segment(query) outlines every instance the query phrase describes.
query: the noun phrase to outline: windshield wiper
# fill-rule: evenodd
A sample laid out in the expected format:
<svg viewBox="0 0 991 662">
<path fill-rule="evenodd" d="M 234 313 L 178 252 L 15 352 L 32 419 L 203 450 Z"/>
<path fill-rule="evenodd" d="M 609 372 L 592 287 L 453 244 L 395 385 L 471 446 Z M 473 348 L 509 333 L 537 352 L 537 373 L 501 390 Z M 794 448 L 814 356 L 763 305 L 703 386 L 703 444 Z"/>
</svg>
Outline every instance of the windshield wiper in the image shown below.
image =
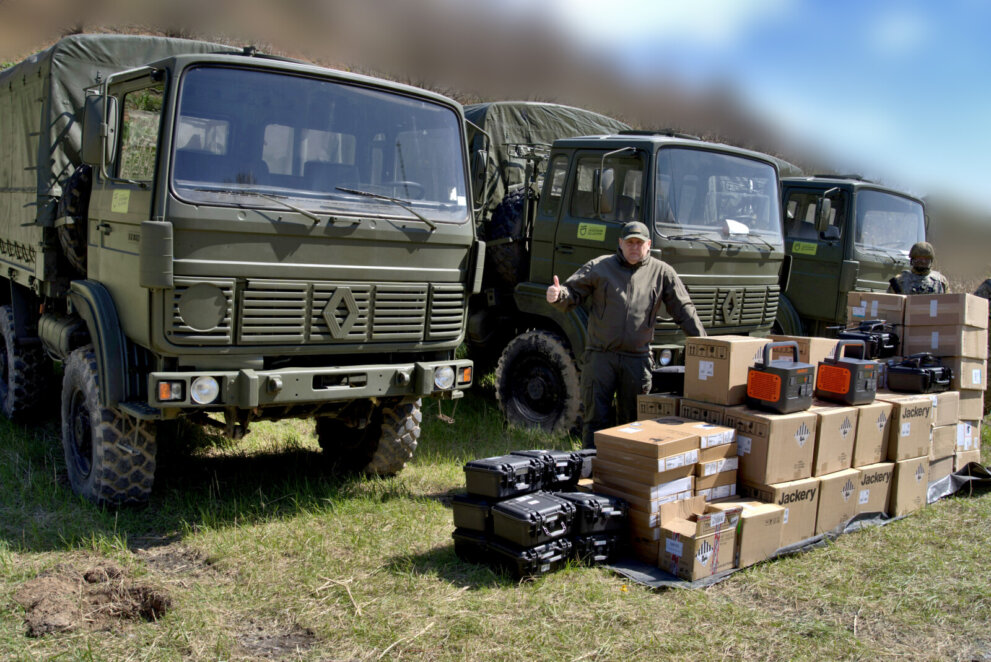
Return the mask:
<svg viewBox="0 0 991 662">
<path fill-rule="evenodd" d="M 301 214 L 313 220 L 314 224 L 320 222 L 320 217 L 310 211 L 281 199 L 278 197 L 256 191 L 238 189 L 222 188 L 195 188 L 194 190 L 201 192 L 213 192 L 226 193 L 234 195 L 241 195 L 251 197 L 258 197 L 272 201 L 282 205 L 291 210 Z"/>
<path fill-rule="evenodd" d="M 345 187 L 338 186 L 334 189 L 347 193 L 376 199 L 391 202 L 402 208 L 412 214 L 418 219 L 429 226 L 432 231 L 437 229 L 437 224 L 419 213 L 413 209 L 408 201 L 376 193 Z"/>
<path fill-rule="evenodd" d="M 729 244 L 717 239 L 712 238 L 701 234 L 693 234 L 667 235 L 659 234 L 658 236 L 666 240 L 685 240 L 692 241 L 696 240 L 711 243 L 723 248 L 728 247 Z"/>
</svg>

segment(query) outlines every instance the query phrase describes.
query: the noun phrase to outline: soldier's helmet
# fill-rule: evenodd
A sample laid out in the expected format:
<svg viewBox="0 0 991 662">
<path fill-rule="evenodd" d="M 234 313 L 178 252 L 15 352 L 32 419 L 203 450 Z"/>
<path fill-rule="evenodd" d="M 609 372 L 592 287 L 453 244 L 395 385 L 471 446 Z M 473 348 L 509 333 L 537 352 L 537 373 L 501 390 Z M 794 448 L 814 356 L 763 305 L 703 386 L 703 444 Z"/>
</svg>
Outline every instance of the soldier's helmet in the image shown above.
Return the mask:
<svg viewBox="0 0 991 662">
<path fill-rule="evenodd" d="M 922 241 L 914 244 L 909 251 L 909 255 L 910 259 L 919 258 L 927 258 L 931 260 L 934 259 L 934 247 L 928 242 Z"/>
</svg>

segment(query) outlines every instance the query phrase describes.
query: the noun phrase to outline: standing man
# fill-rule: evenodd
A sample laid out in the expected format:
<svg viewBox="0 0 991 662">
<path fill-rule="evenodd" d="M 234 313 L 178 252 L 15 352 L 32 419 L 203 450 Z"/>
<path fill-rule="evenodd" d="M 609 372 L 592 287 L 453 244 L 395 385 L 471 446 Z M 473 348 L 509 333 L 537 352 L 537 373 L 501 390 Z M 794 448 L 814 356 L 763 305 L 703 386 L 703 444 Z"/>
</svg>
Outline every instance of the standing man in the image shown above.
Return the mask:
<svg viewBox="0 0 991 662">
<path fill-rule="evenodd" d="M 561 285 L 556 274 L 546 293 L 547 302 L 563 312 L 589 301 L 588 339 L 581 376 L 581 387 L 584 409 L 583 444 L 585 448 L 594 448 L 594 432 L 609 426 L 612 400 L 616 395 L 619 421 L 625 423 L 636 419 L 636 395 L 649 392 L 652 380 L 650 346 L 661 304 L 689 336 L 706 335 L 686 289 L 671 265 L 650 256 L 651 239 L 647 228 L 642 222 L 629 222 L 622 227 L 617 253 L 595 258 L 581 267 Z"/>
<path fill-rule="evenodd" d="M 916 294 L 940 294 L 949 292 L 948 280 L 939 272 L 931 269 L 934 258 L 934 247 L 928 242 L 916 242 L 909 251 L 911 270 L 906 270 L 889 281 L 888 293 L 892 293 L 909 295 Z"/>
</svg>

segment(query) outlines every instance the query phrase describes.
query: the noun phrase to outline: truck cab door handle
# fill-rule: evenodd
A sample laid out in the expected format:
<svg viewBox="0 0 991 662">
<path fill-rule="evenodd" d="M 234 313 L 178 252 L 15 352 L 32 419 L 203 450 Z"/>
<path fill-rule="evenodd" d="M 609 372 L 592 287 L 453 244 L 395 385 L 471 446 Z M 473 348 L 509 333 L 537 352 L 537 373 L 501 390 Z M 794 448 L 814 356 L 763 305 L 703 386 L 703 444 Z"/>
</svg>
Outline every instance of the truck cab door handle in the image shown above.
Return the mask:
<svg viewBox="0 0 991 662">
<path fill-rule="evenodd" d="M 109 235 L 112 231 L 112 228 L 110 224 L 105 222 L 100 222 L 96 227 L 98 231 L 105 235 Z"/>
<path fill-rule="evenodd" d="M 559 245 L 556 249 L 557 252 L 561 254 L 571 254 L 574 252 L 574 248 L 569 245 Z"/>
</svg>

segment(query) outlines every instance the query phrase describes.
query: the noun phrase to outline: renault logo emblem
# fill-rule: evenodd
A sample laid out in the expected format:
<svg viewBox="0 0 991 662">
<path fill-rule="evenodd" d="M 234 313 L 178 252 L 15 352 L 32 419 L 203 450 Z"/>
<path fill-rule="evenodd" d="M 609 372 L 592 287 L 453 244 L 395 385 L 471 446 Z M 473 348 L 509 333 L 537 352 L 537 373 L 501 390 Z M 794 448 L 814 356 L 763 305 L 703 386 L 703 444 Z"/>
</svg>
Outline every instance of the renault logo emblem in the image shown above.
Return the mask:
<svg viewBox="0 0 991 662">
<path fill-rule="evenodd" d="M 359 311 L 350 287 L 338 287 L 322 312 L 323 317 L 328 325 L 331 336 L 338 340 L 347 335 L 357 320 Z"/>
<path fill-rule="evenodd" d="M 741 320 L 743 307 L 742 304 L 742 294 L 740 290 L 733 289 L 729 291 L 724 298 L 721 309 L 723 318 L 726 323 L 735 324 L 739 324 Z"/>
</svg>

